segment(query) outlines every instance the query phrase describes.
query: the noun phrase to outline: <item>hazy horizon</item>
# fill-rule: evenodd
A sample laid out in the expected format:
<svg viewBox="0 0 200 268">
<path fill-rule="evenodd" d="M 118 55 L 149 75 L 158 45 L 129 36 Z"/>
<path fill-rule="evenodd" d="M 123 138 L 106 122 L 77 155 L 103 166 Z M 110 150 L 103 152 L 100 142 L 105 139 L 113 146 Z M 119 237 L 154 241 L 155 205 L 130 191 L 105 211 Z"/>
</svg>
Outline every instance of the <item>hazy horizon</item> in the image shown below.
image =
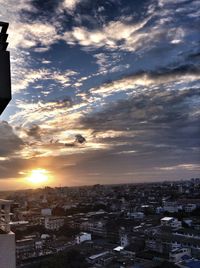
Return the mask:
<svg viewBox="0 0 200 268">
<path fill-rule="evenodd" d="M 39 186 L 34 188 L 29 187 L 25 188 L 13 189 L 8 189 L 0 190 L 1 193 L 7 192 L 20 191 L 18 192 L 25 191 L 33 191 L 42 190 L 46 188 L 71 188 L 92 187 L 96 185 L 106 186 L 110 186 L 129 185 L 137 185 L 153 184 L 172 183 L 180 183 L 191 180 L 192 179 L 200 179 L 195 177 L 196 178 L 185 178 L 174 180 L 164 180 L 164 179 L 156 181 L 147 181 L 129 182 L 113 183 L 105 183 L 101 184 L 101 183 L 92 184 L 74 185 L 56 185 L 52 186 L 48 185 L 44 185 L 40 187 Z"/>
</svg>

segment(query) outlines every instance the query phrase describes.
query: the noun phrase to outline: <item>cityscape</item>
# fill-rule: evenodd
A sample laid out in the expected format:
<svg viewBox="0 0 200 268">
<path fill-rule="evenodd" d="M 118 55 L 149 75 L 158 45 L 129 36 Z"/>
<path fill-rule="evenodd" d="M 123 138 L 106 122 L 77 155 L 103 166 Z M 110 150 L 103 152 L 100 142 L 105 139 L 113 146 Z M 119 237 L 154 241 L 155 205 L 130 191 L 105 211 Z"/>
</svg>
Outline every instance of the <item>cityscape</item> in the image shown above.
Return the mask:
<svg viewBox="0 0 200 268">
<path fill-rule="evenodd" d="M 1 192 L 0 197 L 13 201 L 9 204 L 11 213 L 9 227 L 15 234 L 16 259 L 17 267 L 53 267 L 91 267 L 95 268 L 106 267 L 142 268 L 181 267 L 200 267 L 200 178 L 170 182 L 111 185 L 103 185 L 97 184 L 92 186 L 72 187 L 59 187 L 53 188 L 49 187 L 13 192 Z M 1 199 L 0 206 L 4 205 L 5 200 Z"/>
<path fill-rule="evenodd" d="M 0 268 L 200 268 L 200 0 L 14 0 L 0 0 Z"/>
</svg>

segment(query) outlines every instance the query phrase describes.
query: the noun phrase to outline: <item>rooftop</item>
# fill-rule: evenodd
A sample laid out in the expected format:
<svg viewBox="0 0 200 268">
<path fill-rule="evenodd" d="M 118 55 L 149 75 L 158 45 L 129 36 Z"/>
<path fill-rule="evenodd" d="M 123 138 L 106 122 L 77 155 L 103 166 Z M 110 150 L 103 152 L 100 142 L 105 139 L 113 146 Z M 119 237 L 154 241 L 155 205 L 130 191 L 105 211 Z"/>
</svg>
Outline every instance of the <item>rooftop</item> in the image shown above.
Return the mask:
<svg viewBox="0 0 200 268">
<path fill-rule="evenodd" d="M 90 256 L 89 258 L 90 260 L 94 260 L 100 257 L 102 257 L 110 252 L 108 251 L 106 251 L 104 252 Z"/>
<path fill-rule="evenodd" d="M 14 201 L 11 200 L 0 199 L 0 204 L 10 204 Z"/>
<path fill-rule="evenodd" d="M 173 217 L 165 217 L 160 220 L 162 221 L 168 221 L 173 220 Z"/>
</svg>

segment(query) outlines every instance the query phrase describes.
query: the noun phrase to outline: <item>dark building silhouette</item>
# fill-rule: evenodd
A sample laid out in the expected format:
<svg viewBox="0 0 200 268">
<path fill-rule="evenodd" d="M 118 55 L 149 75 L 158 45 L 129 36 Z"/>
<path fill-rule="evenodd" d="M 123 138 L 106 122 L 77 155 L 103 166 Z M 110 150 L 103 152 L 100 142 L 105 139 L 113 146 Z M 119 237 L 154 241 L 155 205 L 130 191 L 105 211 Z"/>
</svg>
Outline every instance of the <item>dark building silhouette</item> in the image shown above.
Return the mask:
<svg viewBox="0 0 200 268">
<path fill-rule="evenodd" d="M 9 24 L 4 22 L 0 22 L 0 114 L 1 114 L 11 99 L 11 84 L 10 65 L 10 54 L 7 50 L 8 43 L 7 40 L 8 35 L 7 32 L 8 26 Z"/>
</svg>

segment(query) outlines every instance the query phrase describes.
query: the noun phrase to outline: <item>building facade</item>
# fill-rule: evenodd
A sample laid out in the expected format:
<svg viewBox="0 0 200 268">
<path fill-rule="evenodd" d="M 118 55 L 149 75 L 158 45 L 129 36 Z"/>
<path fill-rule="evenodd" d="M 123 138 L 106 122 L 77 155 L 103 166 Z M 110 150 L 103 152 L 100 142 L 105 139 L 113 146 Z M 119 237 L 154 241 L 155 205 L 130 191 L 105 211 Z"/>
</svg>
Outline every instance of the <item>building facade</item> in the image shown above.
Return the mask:
<svg viewBox="0 0 200 268">
<path fill-rule="evenodd" d="M 0 267 L 3 268 L 16 268 L 16 264 L 15 247 L 15 235 L 10 229 L 10 214 L 11 216 L 10 209 L 11 201 L 1 199 L 0 202 Z"/>
</svg>

